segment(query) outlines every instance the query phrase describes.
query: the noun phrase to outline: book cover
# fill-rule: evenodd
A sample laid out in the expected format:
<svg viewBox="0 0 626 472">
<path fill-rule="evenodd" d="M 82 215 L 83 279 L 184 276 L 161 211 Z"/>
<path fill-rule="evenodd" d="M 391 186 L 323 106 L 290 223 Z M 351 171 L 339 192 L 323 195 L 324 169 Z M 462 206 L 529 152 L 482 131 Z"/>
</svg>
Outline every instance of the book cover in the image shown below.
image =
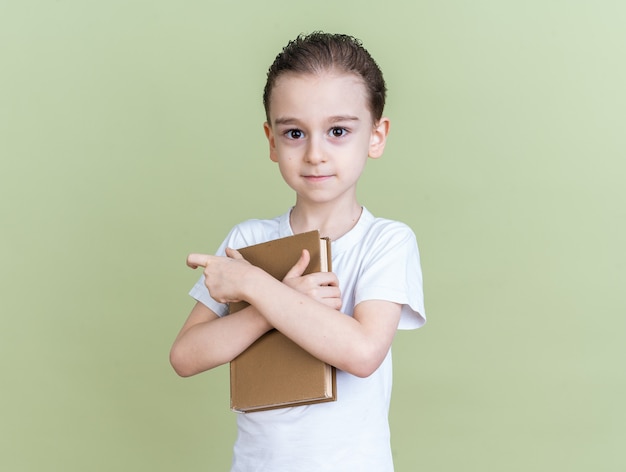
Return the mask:
<svg viewBox="0 0 626 472">
<path fill-rule="evenodd" d="M 295 406 L 336 400 L 336 372 L 335 368 L 314 357 L 281 333 L 274 329 L 263 335 L 241 354 L 230 363 L 231 410 L 239 412 L 248 412 Z M 311 256 L 311 261 L 304 274 L 331 270 L 330 240 L 320 237 L 319 231 L 311 231 L 239 249 L 244 258 L 279 280 L 283 278 L 300 257 L 303 249 L 307 249 Z M 236 312 L 248 305 L 244 302 L 230 304 L 230 313 Z"/>
</svg>

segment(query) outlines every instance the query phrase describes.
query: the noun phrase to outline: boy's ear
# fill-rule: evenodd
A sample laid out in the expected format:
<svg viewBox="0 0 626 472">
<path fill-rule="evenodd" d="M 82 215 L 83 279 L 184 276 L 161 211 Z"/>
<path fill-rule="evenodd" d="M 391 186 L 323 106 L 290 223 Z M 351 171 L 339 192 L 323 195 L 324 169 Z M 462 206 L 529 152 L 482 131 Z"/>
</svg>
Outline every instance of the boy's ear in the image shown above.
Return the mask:
<svg viewBox="0 0 626 472">
<path fill-rule="evenodd" d="M 263 126 L 264 126 L 264 130 L 267 140 L 268 138 L 269 150 L 269 157 L 273 162 L 277 162 L 277 159 L 275 147 L 275 140 L 272 128 L 266 121 Z"/>
<path fill-rule="evenodd" d="M 387 117 L 382 117 L 378 122 L 372 129 L 371 138 L 370 136 L 369 154 L 368 154 L 370 158 L 378 158 L 382 156 L 385 146 L 390 127 L 390 121 Z"/>
</svg>

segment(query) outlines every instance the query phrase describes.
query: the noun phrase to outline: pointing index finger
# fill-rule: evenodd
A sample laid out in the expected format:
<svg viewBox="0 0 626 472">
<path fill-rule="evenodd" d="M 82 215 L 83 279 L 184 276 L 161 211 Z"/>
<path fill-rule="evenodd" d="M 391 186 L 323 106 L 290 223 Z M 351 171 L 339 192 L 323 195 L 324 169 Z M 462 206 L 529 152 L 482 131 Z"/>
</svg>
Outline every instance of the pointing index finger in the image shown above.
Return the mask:
<svg viewBox="0 0 626 472">
<path fill-rule="evenodd" d="M 190 268 L 195 269 L 199 267 L 206 267 L 209 261 L 210 257 L 209 255 L 193 253 L 188 255 L 186 263 Z"/>
</svg>

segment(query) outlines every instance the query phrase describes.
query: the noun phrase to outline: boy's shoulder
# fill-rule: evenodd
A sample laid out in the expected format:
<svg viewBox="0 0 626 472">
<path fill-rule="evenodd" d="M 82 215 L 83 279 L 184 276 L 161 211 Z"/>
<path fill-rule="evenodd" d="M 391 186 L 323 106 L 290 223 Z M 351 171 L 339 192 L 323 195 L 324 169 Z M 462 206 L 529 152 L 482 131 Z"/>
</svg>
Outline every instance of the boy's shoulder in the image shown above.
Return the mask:
<svg viewBox="0 0 626 472">
<path fill-rule="evenodd" d="M 227 239 L 232 243 L 234 248 L 239 248 L 264 242 L 281 237 L 285 231 L 285 221 L 288 226 L 288 218 L 285 214 L 274 218 L 266 219 L 249 219 L 241 222 L 233 227 Z"/>
<path fill-rule="evenodd" d="M 380 217 L 376 217 L 364 207 L 361 219 L 353 229 L 334 243 L 338 252 L 349 251 L 364 251 L 374 253 L 381 250 L 387 251 L 391 248 L 395 248 L 416 245 L 416 238 L 412 229 L 405 223 L 395 220 Z"/>
<path fill-rule="evenodd" d="M 364 218 L 367 224 L 367 228 L 366 233 L 376 237 L 403 237 L 401 236 L 416 238 L 413 229 L 407 224 L 401 221 L 381 217 L 377 217 L 364 208 L 363 213 Z"/>
<path fill-rule="evenodd" d="M 268 219 L 258 219 L 256 218 L 245 220 L 237 224 L 234 228 L 244 233 L 253 231 L 257 231 L 259 228 L 266 229 L 273 229 L 278 225 L 280 217 Z"/>
</svg>

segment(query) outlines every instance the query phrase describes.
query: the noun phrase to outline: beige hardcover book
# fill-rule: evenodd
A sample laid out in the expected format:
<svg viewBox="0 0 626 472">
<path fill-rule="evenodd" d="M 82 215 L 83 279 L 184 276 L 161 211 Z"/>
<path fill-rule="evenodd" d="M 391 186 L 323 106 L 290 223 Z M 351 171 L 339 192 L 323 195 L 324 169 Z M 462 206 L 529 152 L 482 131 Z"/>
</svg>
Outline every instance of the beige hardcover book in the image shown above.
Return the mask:
<svg viewBox="0 0 626 472">
<path fill-rule="evenodd" d="M 256 341 L 246 350 L 230 363 L 231 410 L 239 412 L 251 412 L 336 400 L 336 372 L 334 368 L 311 355 L 277 330 L 271 330 Z M 303 249 L 307 249 L 311 256 L 311 261 L 304 274 L 331 270 L 330 241 L 326 238 L 320 238 L 319 231 L 311 231 L 239 249 L 244 258 L 254 265 L 263 269 L 278 280 L 282 280 L 300 257 Z M 244 302 L 230 304 L 230 313 L 234 313 L 248 305 Z"/>
</svg>

